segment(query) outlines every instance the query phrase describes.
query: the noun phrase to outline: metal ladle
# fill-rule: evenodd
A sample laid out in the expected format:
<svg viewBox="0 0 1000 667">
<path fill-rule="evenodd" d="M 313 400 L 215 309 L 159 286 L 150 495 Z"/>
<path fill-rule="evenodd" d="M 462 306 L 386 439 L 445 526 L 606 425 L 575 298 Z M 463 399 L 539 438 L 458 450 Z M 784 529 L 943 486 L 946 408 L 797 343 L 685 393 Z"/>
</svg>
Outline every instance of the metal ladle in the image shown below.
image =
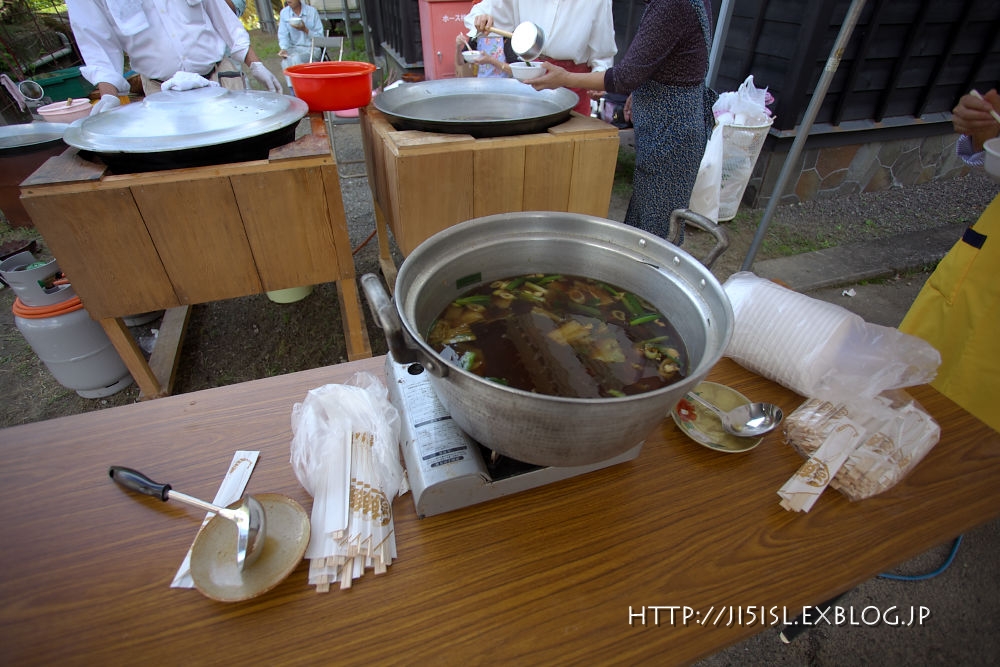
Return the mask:
<svg viewBox="0 0 1000 667">
<path fill-rule="evenodd" d="M 517 25 L 512 33 L 491 26 L 488 31 L 502 36 L 511 40 L 511 47 L 521 60 L 533 66 L 531 62 L 541 54 L 545 39 L 544 30 L 530 21 L 524 21 Z"/>
<path fill-rule="evenodd" d="M 237 547 L 236 552 L 238 569 L 242 571 L 246 566 L 251 564 L 258 558 L 263 547 L 266 527 L 264 507 L 252 496 L 244 496 L 241 505 L 234 509 L 222 508 L 188 495 L 172 490 L 170 485 L 157 483 L 142 473 L 129 468 L 118 466 L 110 466 L 109 476 L 120 485 L 134 491 L 159 498 L 163 501 L 171 499 L 214 513 L 235 523 L 237 527 Z"/>
<path fill-rule="evenodd" d="M 783 418 L 783 412 L 777 405 L 761 402 L 744 404 L 728 411 L 724 411 L 720 408 L 710 403 L 694 392 L 688 392 L 685 397 L 708 409 L 719 417 L 723 427 L 729 434 L 741 437 L 754 437 L 762 435 L 772 430 L 779 425 Z"/>
</svg>

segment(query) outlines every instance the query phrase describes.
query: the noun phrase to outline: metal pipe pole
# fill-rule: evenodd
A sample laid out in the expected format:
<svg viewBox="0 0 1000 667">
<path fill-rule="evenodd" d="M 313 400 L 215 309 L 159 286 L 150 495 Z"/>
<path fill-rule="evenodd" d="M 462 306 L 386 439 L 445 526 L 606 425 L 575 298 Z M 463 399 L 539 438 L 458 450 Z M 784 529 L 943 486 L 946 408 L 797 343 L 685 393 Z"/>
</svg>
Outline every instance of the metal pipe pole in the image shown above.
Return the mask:
<svg viewBox="0 0 1000 667">
<path fill-rule="evenodd" d="M 706 85 L 711 88 L 715 89 L 719 67 L 721 63 L 722 53 L 728 33 L 729 26 L 734 4 L 731 0 L 723 0 L 720 9 L 718 22 L 714 36 L 711 51 L 709 55 L 709 68 L 706 77 Z"/>
<path fill-rule="evenodd" d="M 722 4 L 719 8 L 719 22 L 715 27 L 715 35 L 712 41 L 712 51 L 708 56 L 708 73 L 705 77 L 705 84 L 710 88 L 715 88 L 715 82 L 719 75 L 719 66 L 722 62 L 722 50 L 726 45 L 726 37 L 729 33 L 729 20 L 733 15 L 733 0 L 722 0 Z"/>
<path fill-rule="evenodd" d="M 760 245 L 793 170 L 797 165 L 797 161 L 831 82 L 837 70 L 854 28 L 867 0 L 853 0 L 842 25 L 840 32 L 828 58 L 823 72 L 808 106 L 802 123 L 797 130 L 793 143 L 783 165 L 773 192 L 766 207 L 750 247 L 741 268 L 742 271 L 750 271 Z"/>
</svg>

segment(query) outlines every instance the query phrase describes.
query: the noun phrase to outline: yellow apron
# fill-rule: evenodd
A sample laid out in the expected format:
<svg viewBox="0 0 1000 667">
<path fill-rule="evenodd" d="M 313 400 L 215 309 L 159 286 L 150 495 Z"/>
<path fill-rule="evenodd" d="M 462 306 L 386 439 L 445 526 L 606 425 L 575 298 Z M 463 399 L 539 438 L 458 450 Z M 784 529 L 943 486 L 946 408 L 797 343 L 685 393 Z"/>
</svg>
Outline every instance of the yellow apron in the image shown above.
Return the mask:
<svg viewBox="0 0 1000 667">
<path fill-rule="evenodd" d="M 997 196 L 974 225 L 965 231 L 963 237 L 946 255 L 924 285 L 899 327 L 901 331 L 920 337 L 934 346 L 942 355 L 942 362 L 932 386 L 994 429 L 1000 432 L 1000 196 Z"/>
</svg>

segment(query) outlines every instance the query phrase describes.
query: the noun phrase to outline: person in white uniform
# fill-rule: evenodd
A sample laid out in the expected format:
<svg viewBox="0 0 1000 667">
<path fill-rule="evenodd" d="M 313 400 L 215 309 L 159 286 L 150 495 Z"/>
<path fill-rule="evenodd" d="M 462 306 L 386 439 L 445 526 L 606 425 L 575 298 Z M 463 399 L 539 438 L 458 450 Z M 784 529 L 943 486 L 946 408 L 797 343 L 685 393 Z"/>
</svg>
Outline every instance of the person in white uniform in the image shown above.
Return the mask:
<svg viewBox="0 0 1000 667">
<path fill-rule="evenodd" d="M 125 54 L 129 57 L 130 67 L 141 75 L 145 94 L 157 93 L 165 83 L 173 81 L 172 87 L 182 89 L 204 86 L 217 79 L 217 67 L 227 54 L 249 67 L 250 75 L 269 91 L 282 93 L 281 83 L 263 64 L 250 46 L 249 34 L 225 0 L 67 0 L 67 8 L 72 29 L 85 64 L 80 73 L 100 91 L 101 99 L 94 107 L 92 114 L 120 105 L 118 95 L 129 92 L 129 85 L 123 76 Z"/>
<path fill-rule="evenodd" d="M 529 21 L 540 27 L 544 35 L 543 58 L 573 72 L 603 72 L 612 66 L 617 52 L 611 0 L 484 0 L 474 5 L 463 20 L 467 28 L 485 32 L 492 26 L 511 32 L 520 22 Z M 584 89 L 574 89 L 581 101 L 574 109 L 585 115 L 590 115 L 590 94 Z"/>
<path fill-rule="evenodd" d="M 278 54 L 283 60 L 283 68 L 298 64 L 306 63 L 316 58 L 319 54 L 313 52 L 312 39 L 324 36 L 323 26 L 317 10 L 313 7 L 298 0 L 286 0 L 286 6 L 282 8 L 279 14 L 278 41 L 280 50 Z"/>
</svg>

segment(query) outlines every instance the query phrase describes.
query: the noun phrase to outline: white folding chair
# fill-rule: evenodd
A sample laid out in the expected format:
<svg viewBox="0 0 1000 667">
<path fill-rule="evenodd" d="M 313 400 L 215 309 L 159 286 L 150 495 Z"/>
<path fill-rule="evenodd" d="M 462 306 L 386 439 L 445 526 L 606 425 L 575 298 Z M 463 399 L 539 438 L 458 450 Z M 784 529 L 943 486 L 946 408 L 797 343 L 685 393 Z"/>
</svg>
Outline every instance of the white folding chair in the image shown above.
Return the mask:
<svg viewBox="0 0 1000 667">
<path fill-rule="evenodd" d="M 320 50 L 319 61 L 330 60 L 330 52 L 335 50 L 337 54 L 337 61 L 342 60 L 344 47 L 343 41 L 343 37 L 337 36 L 326 36 L 322 37 L 312 37 L 312 48 L 310 54 L 310 62 L 312 62 L 318 48 Z"/>
</svg>

